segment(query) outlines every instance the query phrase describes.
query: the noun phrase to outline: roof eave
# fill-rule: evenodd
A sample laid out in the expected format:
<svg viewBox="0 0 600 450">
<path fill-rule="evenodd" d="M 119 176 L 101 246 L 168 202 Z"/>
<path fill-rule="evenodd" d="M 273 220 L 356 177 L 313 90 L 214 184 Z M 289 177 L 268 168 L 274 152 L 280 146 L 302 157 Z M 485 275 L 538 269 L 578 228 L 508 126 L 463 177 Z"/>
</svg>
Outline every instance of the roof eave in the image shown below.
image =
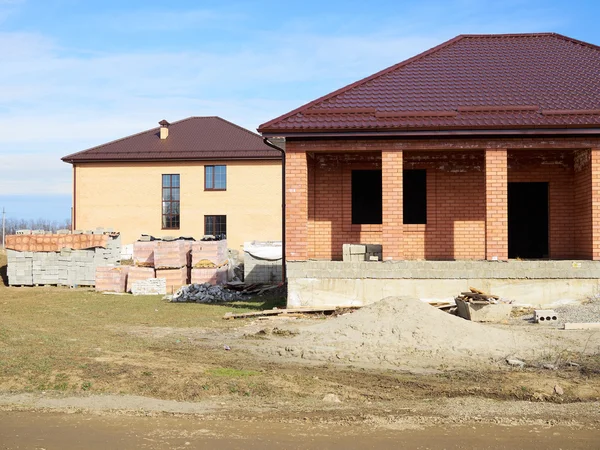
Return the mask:
<svg viewBox="0 0 600 450">
<path fill-rule="evenodd" d="M 515 128 L 463 129 L 410 130 L 383 130 L 379 129 L 363 130 L 357 129 L 353 130 L 311 131 L 293 132 L 282 130 L 263 131 L 263 136 L 267 137 L 304 138 L 332 138 L 355 137 L 421 137 L 466 136 L 514 135 L 519 136 L 546 135 L 600 135 L 600 127 L 596 127 L 568 128 L 570 127 L 552 128 L 535 128 L 519 129 Z"/>
<path fill-rule="evenodd" d="M 265 160 L 281 160 L 281 155 L 277 156 L 268 156 L 258 157 L 254 156 L 250 157 L 216 157 L 194 158 L 130 158 L 108 159 L 91 159 L 87 158 L 77 159 L 67 159 L 67 157 L 61 158 L 62 161 L 69 164 L 80 163 L 104 163 L 133 162 L 171 162 L 176 161 L 176 162 L 199 161 L 242 161 Z"/>
</svg>

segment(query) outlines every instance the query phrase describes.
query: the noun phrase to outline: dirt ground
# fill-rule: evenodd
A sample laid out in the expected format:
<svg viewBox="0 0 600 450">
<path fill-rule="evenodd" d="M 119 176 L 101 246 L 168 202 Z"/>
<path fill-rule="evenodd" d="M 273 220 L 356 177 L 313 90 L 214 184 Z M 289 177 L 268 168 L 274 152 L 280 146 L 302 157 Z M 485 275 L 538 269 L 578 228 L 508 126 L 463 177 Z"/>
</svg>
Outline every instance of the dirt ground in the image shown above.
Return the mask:
<svg viewBox="0 0 600 450">
<path fill-rule="evenodd" d="M 454 424 L 528 425 L 600 429 L 600 333 L 555 330 L 528 325 L 469 326 L 430 314 L 430 306 L 399 302 L 338 317 L 321 316 L 222 321 L 225 311 L 245 312 L 272 307 L 282 299 L 263 297 L 226 305 L 173 304 L 156 297 L 103 295 L 89 290 L 51 287 L 19 288 L 0 286 L 0 409 L 7 411 L 78 412 L 106 416 L 193 416 L 246 423 L 254 421 L 335 426 L 363 425 L 393 429 Z M 398 308 L 417 320 L 389 321 L 387 308 Z M 521 358 L 527 365 L 523 368 L 508 366 L 506 357 Z M 442 320 L 439 331 L 429 333 L 430 321 Z M 462 335 L 447 337 L 453 326 Z M 5 263 L 0 254 L 0 275 Z M 498 346 L 493 335 L 504 341 Z"/>
</svg>

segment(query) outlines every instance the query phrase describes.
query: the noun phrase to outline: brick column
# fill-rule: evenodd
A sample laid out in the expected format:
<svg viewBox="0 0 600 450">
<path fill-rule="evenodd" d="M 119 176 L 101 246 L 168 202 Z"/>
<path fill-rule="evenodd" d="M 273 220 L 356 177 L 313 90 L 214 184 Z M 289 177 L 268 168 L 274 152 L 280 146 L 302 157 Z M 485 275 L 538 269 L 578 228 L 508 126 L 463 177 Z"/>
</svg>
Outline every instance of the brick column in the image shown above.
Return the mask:
<svg viewBox="0 0 600 450">
<path fill-rule="evenodd" d="M 382 151 L 382 236 L 383 260 L 399 260 L 403 259 L 403 160 L 403 155 L 402 151 Z"/>
<path fill-rule="evenodd" d="M 592 231 L 592 260 L 600 260 L 600 148 L 596 148 L 590 150 L 591 180 L 591 199 Z"/>
<path fill-rule="evenodd" d="M 289 145 L 286 154 L 286 178 L 285 182 L 286 196 L 285 215 L 286 213 L 286 261 L 303 261 L 308 259 L 308 177 L 307 156 L 305 151 L 290 149 L 291 145 Z"/>
<path fill-rule="evenodd" d="M 508 260 L 508 221 L 507 186 L 508 182 L 507 171 L 507 149 L 486 149 L 485 154 L 486 202 L 486 259 L 491 260 L 495 259 L 500 260 Z"/>
</svg>

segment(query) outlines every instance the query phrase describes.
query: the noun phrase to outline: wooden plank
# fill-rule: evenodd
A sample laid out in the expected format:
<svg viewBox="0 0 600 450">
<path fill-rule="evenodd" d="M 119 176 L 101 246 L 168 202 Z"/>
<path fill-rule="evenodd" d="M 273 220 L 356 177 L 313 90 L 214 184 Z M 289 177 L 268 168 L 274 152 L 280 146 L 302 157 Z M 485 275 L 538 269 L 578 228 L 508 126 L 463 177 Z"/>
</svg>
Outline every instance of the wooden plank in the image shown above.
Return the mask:
<svg viewBox="0 0 600 450">
<path fill-rule="evenodd" d="M 600 322 L 593 322 L 591 323 L 565 323 L 564 328 L 566 330 L 585 330 L 600 329 Z"/>
<path fill-rule="evenodd" d="M 236 314 L 229 312 L 224 315 L 223 319 L 248 318 L 253 317 L 268 316 L 277 315 L 294 314 L 328 312 L 333 312 L 337 310 L 337 307 L 318 307 L 314 308 L 302 308 L 280 309 L 276 309 L 260 311 L 256 312 L 240 313 Z"/>
</svg>

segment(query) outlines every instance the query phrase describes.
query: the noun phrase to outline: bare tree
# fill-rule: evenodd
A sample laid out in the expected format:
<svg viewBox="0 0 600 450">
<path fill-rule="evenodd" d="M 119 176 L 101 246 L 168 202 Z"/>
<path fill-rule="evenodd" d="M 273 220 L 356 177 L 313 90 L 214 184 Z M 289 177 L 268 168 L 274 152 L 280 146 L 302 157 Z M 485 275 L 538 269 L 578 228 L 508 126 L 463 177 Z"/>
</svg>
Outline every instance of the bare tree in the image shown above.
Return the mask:
<svg viewBox="0 0 600 450">
<path fill-rule="evenodd" d="M 17 230 L 25 229 L 36 230 L 44 230 L 48 232 L 55 232 L 60 229 L 71 229 L 71 224 L 69 219 L 59 221 L 57 220 L 50 220 L 41 218 L 37 219 L 22 219 L 6 218 L 6 235 L 15 234 Z"/>
</svg>

